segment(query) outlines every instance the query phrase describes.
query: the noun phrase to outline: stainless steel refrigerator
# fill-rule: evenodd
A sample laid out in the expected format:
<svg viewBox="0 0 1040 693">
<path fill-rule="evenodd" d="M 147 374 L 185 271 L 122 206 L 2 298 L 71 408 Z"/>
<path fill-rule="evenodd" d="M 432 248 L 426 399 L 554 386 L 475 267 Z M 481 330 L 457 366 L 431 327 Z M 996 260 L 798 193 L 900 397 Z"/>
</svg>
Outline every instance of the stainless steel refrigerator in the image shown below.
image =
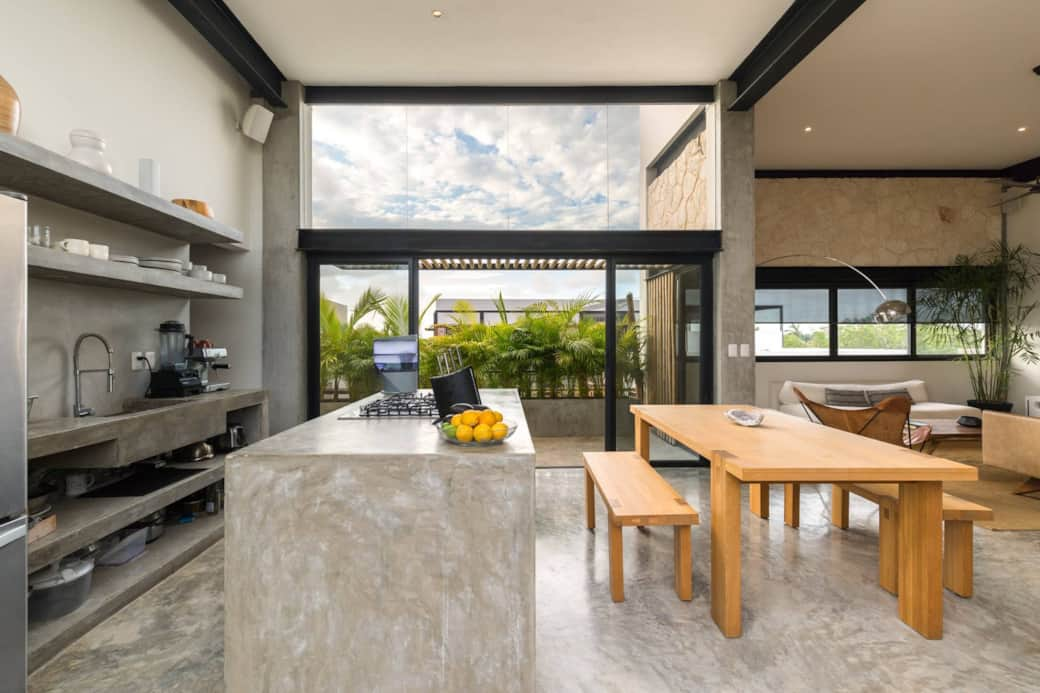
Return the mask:
<svg viewBox="0 0 1040 693">
<path fill-rule="evenodd" d="M 24 196 L 0 191 L 0 693 L 25 691 L 26 669 L 27 608 L 26 590 L 27 550 L 26 486 L 27 456 L 26 357 L 27 323 L 26 239 L 27 205 Z"/>
</svg>

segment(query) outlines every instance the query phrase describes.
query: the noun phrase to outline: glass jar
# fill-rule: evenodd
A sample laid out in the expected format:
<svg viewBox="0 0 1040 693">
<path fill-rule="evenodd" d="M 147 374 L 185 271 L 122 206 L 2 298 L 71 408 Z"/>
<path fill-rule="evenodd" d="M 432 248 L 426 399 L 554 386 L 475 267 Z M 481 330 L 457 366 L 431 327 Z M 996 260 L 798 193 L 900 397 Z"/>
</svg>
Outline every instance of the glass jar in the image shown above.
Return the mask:
<svg viewBox="0 0 1040 693">
<path fill-rule="evenodd" d="M 70 142 L 72 147 L 69 154 L 69 158 L 93 169 L 108 175 L 112 175 L 112 167 L 105 157 L 106 141 L 94 131 L 77 129 L 69 133 Z"/>
</svg>

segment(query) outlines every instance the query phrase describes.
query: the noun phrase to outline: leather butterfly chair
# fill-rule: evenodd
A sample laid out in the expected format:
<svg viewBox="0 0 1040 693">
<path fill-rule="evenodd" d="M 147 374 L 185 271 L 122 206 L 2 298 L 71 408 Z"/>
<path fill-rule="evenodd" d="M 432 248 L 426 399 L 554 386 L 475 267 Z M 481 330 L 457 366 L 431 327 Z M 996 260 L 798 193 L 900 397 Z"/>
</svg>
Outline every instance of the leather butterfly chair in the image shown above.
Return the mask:
<svg viewBox="0 0 1040 693">
<path fill-rule="evenodd" d="M 808 414 L 809 418 L 824 425 L 885 442 L 908 447 L 923 446 L 930 435 L 931 430 L 929 426 L 911 427 L 910 422 L 911 399 L 900 396 L 889 397 L 870 407 L 853 409 L 834 408 L 809 400 L 798 388 L 793 389 Z"/>
<path fill-rule="evenodd" d="M 911 401 L 908 397 L 896 396 L 889 397 L 870 407 L 854 409 L 843 409 L 831 407 L 809 400 L 799 389 L 793 388 L 810 419 L 827 426 L 897 445 L 923 448 L 931 433 L 931 426 L 910 426 Z M 800 501 L 796 486 L 786 485 L 785 490 L 785 505 L 791 506 L 789 517 L 798 518 Z M 848 493 L 836 485 L 832 485 L 832 505 L 836 495 Z M 796 518 L 791 524 L 796 527 L 798 523 Z"/>
</svg>

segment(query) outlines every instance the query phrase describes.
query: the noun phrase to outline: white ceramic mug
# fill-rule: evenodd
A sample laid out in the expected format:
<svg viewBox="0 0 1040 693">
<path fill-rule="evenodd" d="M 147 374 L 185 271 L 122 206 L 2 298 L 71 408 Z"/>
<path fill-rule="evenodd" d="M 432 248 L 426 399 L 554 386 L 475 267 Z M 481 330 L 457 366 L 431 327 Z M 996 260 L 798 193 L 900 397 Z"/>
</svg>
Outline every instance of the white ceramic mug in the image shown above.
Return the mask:
<svg viewBox="0 0 1040 693">
<path fill-rule="evenodd" d="M 61 241 L 59 245 L 64 251 L 78 255 L 89 256 L 91 244 L 87 241 L 82 239 L 68 238 Z"/>
<path fill-rule="evenodd" d="M 90 490 L 96 479 L 94 475 L 89 473 L 76 473 L 65 476 L 65 485 L 66 495 L 70 497 L 74 497 L 82 495 Z"/>
<path fill-rule="evenodd" d="M 89 253 L 92 258 L 103 260 L 109 260 L 109 246 L 102 244 L 93 244 L 92 242 L 89 246 Z"/>
</svg>

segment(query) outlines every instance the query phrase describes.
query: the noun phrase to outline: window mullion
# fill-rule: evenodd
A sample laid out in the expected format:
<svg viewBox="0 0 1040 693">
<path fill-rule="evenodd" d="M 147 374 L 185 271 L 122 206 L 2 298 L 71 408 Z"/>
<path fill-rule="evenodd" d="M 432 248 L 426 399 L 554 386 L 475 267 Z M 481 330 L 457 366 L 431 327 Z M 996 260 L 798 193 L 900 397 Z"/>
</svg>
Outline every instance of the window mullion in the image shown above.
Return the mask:
<svg viewBox="0 0 1040 693">
<path fill-rule="evenodd" d="M 828 299 L 829 305 L 828 309 L 829 319 L 829 354 L 832 359 L 838 357 L 838 292 L 837 288 L 832 286 L 828 290 Z"/>
</svg>

